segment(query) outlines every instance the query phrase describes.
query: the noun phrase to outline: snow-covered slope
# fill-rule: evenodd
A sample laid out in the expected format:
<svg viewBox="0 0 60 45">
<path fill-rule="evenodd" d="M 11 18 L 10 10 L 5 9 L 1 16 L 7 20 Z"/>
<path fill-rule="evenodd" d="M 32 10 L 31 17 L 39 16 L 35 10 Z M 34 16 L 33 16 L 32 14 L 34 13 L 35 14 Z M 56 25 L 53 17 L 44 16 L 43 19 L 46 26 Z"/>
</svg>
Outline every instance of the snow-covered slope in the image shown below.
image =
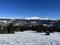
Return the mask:
<svg viewBox="0 0 60 45">
<path fill-rule="evenodd" d="M 33 16 L 34 17 L 27 17 L 24 19 L 30 20 L 31 18 L 31 20 L 35 19 L 44 20 L 50 20 L 47 18 L 41 18 Z"/>
<path fill-rule="evenodd" d="M 51 33 L 51 35 L 45 35 L 45 33 L 38 33 L 30 31 L 26 31 L 24 32 L 17 32 L 14 34 L 0 34 L 0 45 L 60 45 L 60 33 Z"/>
</svg>

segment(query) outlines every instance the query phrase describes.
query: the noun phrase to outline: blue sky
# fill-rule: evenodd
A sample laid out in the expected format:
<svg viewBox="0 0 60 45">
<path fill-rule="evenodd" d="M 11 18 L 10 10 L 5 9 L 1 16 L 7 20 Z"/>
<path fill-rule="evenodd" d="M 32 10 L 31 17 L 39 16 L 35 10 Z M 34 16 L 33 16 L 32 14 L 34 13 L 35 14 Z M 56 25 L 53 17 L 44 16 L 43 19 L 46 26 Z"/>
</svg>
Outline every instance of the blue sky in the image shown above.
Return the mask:
<svg viewBox="0 0 60 45">
<path fill-rule="evenodd" d="M 18 17 L 22 18 L 35 16 L 43 18 L 50 18 L 55 19 L 53 18 L 60 19 L 60 0 L 0 0 L 0 17 Z"/>
</svg>

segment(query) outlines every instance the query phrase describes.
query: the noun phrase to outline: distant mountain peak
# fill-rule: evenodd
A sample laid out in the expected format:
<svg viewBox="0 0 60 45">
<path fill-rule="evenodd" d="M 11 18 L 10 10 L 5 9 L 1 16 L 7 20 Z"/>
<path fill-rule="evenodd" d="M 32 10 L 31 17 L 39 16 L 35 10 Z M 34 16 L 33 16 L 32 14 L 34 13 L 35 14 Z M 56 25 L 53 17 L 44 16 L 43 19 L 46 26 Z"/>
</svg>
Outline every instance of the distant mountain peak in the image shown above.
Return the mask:
<svg viewBox="0 0 60 45">
<path fill-rule="evenodd" d="M 33 20 L 34 19 L 45 20 L 50 20 L 47 18 L 41 18 L 33 16 L 34 17 L 28 17 L 24 18 L 29 20 L 32 19 Z"/>
</svg>

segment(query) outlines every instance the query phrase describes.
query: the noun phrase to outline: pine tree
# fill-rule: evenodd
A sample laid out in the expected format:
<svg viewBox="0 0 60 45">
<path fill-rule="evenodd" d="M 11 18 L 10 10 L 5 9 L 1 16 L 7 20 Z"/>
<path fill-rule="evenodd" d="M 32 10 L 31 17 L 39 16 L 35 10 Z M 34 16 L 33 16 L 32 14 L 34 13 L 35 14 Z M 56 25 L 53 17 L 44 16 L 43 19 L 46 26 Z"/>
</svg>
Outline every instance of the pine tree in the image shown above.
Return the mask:
<svg viewBox="0 0 60 45">
<path fill-rule="evenodd" d="M 10 23 L 7 27 L 8 33 L 14 33 L 13 23 Z"/>
</svg>

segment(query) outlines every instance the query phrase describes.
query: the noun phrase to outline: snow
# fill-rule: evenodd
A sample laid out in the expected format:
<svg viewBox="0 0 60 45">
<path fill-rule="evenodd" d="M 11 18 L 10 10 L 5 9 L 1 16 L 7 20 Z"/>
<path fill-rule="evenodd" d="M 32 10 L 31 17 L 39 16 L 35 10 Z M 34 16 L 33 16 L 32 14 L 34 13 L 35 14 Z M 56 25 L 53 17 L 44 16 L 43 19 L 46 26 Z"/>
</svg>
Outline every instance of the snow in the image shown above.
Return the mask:
<svg viewBox="0 0 60 45">
<path fill-rule="evenodd" d="M 47 18 L 42 18 L 34 16 L 32 17 L 27 17 L 24 19 L 30 20 L 31 18 L 31 20 L 35 19 L 46 20 L 50 20 Z"/>
<path fill-rule="evenodd" d="M 50 35 L 45 35 L 45 33 L 37 33 L 34 31 L 25 31 L 23 32 L 15 32 L 15 34 L 0 34 L 0 45 L 60 45 L 60 33 L 56 32 L 54 33 L 50 33 Z"/>
</svg>

